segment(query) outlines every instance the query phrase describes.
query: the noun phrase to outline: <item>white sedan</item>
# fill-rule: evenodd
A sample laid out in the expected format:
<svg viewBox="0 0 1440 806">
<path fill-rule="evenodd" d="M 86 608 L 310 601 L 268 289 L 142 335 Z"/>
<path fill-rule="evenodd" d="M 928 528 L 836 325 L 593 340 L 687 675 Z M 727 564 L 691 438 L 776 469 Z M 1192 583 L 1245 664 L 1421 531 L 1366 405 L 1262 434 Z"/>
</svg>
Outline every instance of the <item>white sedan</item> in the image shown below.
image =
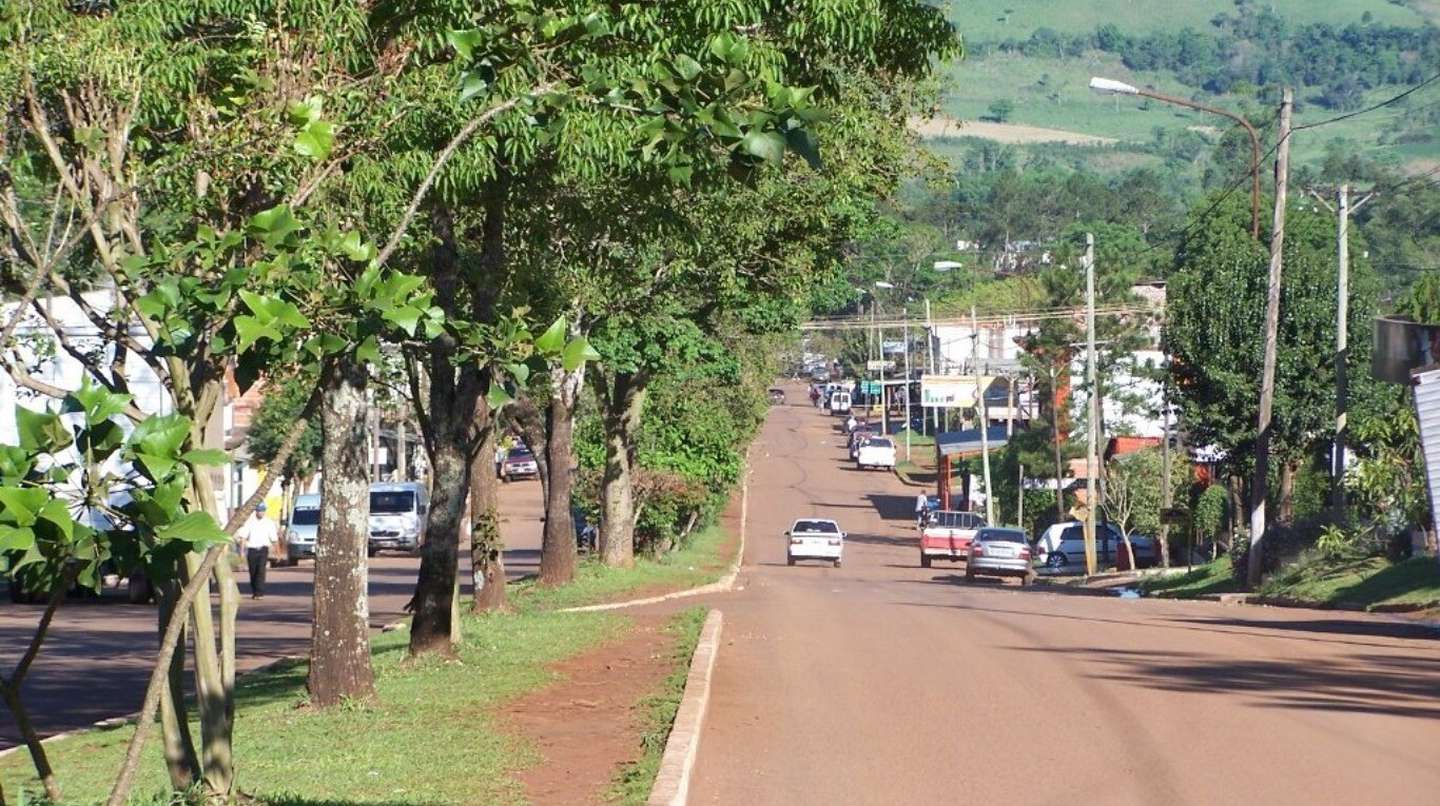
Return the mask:
<svg viewBox="0 0 1440 806">
<path fill-rule="evenodd" d="M 841 567 L 845 534 L 834 520 L 822 519 L 798 519 L 786 533 L 788 539 L 787 554 L 787 564 L 793 566 L 797 560 L 806 559 L 829 561 L 836 567 Z"/>
</svg>

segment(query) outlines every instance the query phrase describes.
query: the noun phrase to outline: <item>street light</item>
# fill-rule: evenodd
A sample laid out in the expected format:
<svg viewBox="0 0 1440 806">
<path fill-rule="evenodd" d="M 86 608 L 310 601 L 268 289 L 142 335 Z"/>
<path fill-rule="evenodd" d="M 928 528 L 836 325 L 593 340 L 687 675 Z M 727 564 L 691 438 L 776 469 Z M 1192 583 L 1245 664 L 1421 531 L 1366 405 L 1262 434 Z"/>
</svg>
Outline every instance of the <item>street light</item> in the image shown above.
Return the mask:
<svg viewBox="0 0 1440 806">
<path fill-rule="evenodd" d="M 1261 157 L 1259 134 L 1253 125 L 1244 117 L 1226 110 L 1198 103 L 1193 101 L 1140 88 L 1127 83 L 1111 79 L 1092 77 L 1088 85 L 1092 90 L 1103 93 L 1140 96 L 1225 117 L 1236 122 L 1244 128 L 1251 141 L 1251 165 L 1252 237 L 1259 241 L 1260 233 L 1260 195 L 1261 191 L 1260 168 Z"/>
</svg>

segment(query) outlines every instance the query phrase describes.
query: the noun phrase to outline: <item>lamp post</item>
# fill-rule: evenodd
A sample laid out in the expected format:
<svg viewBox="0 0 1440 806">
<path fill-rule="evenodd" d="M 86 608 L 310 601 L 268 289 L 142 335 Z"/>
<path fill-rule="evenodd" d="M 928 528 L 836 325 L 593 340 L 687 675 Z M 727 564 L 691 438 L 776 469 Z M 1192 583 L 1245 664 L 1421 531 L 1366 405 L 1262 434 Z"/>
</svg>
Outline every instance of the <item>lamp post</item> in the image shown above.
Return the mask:
<svg viewBox="0 0 1440 806">
<path fill-rule="evenodd" d="M 1247 119 L 1235 113 L 1189 100 L 1144 89 L 1120 81 L 1092 76 L 1088 86 L 1094 91 L 1117 95 L 1134 95 L 1225 117 L 1236 122 L 1246 130 L 1251 143 L 1251 167 L 1252 237 L 1259 241 L 1260 233 L 1260 206 L 1261 186 L 1260 171 L 1261 153 L 1259 133 Z"/>
</svg>

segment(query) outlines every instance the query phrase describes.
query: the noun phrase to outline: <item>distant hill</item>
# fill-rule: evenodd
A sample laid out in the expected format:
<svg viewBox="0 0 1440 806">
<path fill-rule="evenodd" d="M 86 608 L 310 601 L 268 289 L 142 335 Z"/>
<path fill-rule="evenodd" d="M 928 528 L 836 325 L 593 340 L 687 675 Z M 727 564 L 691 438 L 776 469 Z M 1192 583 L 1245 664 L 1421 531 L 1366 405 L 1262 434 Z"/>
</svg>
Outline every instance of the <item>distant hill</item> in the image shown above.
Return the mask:
<svg viewBox="0 0 1440 806">
<path fill-rule="evenodd" d="M 1072 141 L 1106 137 L 1120 142 L 1094 151 L 1095 161 L 1113 168 L 1180 160 L 1205 150 L 1229 124 L 1220 118 L 1134 98 L 1100 97 L 1087 89 L 1090 76 L 1105 76 L 1247 113 L 1259 126 L 1272 117 L 1278 85 L 1287 81 L 1298 87 L 1297 123 L 1304 125 L 1351 113 L 1393 96 L 1440 70 L 1440 0 L 982 0 L 953 0 L 947 11 L 966 41 L 968 58 L 951 67 L 943 92 L 943 112 L 960 121 L 989 121 L 1068 132 Z M 1361 154 L 1413 170 L 1440 167 L 1440 81 L 1392 106 L 1314 129 L 1295 141 L 1297 162 L 1318 162 L 1328 149 Z M 947 137 L 933 139 L 937 151 L 952 154 L 964 144 L 955 137 L 985 137 L 985 126 L 955 131 L 941 127 Z"/>
</svg>

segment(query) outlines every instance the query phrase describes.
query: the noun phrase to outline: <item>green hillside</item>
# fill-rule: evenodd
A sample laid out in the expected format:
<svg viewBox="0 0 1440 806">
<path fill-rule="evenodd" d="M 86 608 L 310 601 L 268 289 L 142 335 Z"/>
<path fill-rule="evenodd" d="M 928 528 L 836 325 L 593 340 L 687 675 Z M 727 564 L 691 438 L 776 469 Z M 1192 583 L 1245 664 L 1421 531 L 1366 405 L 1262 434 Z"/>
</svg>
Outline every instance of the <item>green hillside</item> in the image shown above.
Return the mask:
<svg viewBox="0 0 1440 806">
<path fill-rule="evenodd" d="M 1215 14 L 1235 12 L 1234 0 L 948 0 L 951 18 L 960 22 L 967 41 L 976 42 L 1028 37 L 1036 29 L 1046 27 L 1071 33 L 1092 29 L 1109 21 L 1133 33 L 1208 27 Z M 1433 3 L 1417 2 L 1398 4 L 1385 0 L 1263 0 L 1255 4 L 1267 7 L 1286 19 L 1342 25 L 1360 21 L 1368 11 L 1375 23 L 1390 25 L 1415 26 L 1440 15 L 1440 7 Z"/>
<path fill-rule="evenodd" d="M 1119 146 L 1096 150 L 1093 168 L 1104 169 L 1153 162 L 1158 154 L 1175 159 L 1215 141 L 1227 120 L 1145 100 L 1096 95 L 1087 86 L 1091 76 L 1104 76 L 1248 113 L 1260 125 L 1274 110 L 1273 83 L 1265 88 L 1220 73 L 1235 60 L 1214 59 L 1221 67 L 1195 68 L 1183 76 L 1172 69 L 1132 70 L 1118 51 L 1072 45 L 1107 24 L 1127 37 L 1177 36 L 1187 27 L 1212 48 L 1248 47 L 1211 22 L 1217 15 L 1253 19 L 1272 12 L 1295 32 L 1308 25 L 1353 26 L 1378 36 L 1409 32 L 1426 42 L 1423 54 L 1397 44 L 1381 56 L 1335 38 L 1325 47 L 1369 64 L 1392 64 L 1389 74 L 1352 77 L 1342 68 L 1323 75 L 1330 54 L 1309 43 L 1292 45 L 1290 57 L 1321 84 L 1297 86 L 1297 124 L 1328 120 L 1395 96 L 1421 75 L 1433 75 L 1440 34 L 1425 27 L 1440 16 L 1440 2 L 1373 0 L 1247 0 L 1242 4 L 1227 0 L 952 0 L 949 14 L 967 41 L 968 58 L 950 67 L 942 93 L 942 111 L 961 122 L 994 118 L 996 103 L 1006 106 L 1005 123 L 1054 129 L 1120 140 Z M 1413 170 L 1440 165 L 1440 85 L 1437 81 L 1402 103 L 1319 128 L 1295 140 L 1295 157 L 1301 163 L 1318 161 L 1338 141 L 1347 151 Z M 1053 53 L 1038 53 L 1042 48 L 1001 49 L 1002 40 L 1022 43 L 1043 28 L 1058 35 Z M 956 151 L 956 142 L 934 142 L 935 150 L 948 155 Z M 1131 160 L 1116 156 L 1127 149 L 1136 151 Z M 1183 49 L 1171 40 L 1162 45 L 1177 52 Z M 1247 58 L 1265 58 L 1251 46 Z"/>
</svg>

